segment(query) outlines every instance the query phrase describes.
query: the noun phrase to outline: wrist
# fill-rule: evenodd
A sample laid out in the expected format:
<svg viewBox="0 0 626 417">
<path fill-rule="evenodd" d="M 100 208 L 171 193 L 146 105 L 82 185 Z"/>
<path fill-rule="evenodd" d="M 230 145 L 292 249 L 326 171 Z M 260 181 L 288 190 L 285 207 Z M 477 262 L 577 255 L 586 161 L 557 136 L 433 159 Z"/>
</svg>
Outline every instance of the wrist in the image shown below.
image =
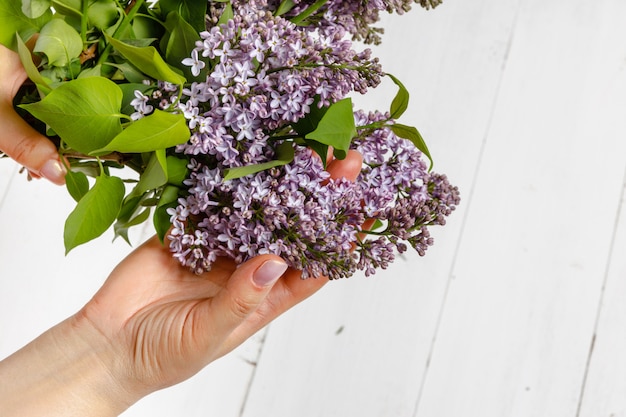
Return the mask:
<svg viewBox="0 0 626 417">
<path fill-rule="evenodd" d="M 140 395 L 126 389 L 124 382 L 124 364 L 119 362 L 118 356 L 109 342 L 81 316 L 77 315 L 57 325 L 14 354 L 0 362 L 0 380 L 4 381 L 0 386 L 0 408 L 2 416 L 11 417 L 47 416 L 52 417 L 87 416 L 100 417 L 117 416 L 140 398 Z"/>
</svg>

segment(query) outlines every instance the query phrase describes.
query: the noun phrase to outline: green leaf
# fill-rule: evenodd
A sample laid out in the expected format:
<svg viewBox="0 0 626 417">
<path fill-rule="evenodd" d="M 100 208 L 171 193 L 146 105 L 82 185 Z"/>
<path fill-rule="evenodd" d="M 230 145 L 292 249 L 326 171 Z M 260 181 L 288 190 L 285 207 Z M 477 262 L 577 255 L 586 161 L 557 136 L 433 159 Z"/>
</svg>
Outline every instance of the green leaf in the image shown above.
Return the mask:
<svg viewBox="0 0 626 417">
<path fill-rule="evenodd" d="M 20 106 L 50 126 L 61 138 L 68 145 L 73 149 L 82 153 L 88 154 L 105 146 L 122 131 L 120 120 L 120 108 L 122 97 L 122 92 L 116 84 L 104 77 L 92 77 L 78 79 L 62 84 L 39 102 Z"/>
<path fill-rule="evenodd" d="M 132 39 L 117 37 L 119 39 L 125 39 L 125 42 L 135 46 L 148 46 L 154 44 L 154 41 L 160 39 L 164 36 L 165 30 L 162 22 L 156 20 L 151 16 L 140 14 L 136 14 L 132 21 L 131 29 Z M 132 43 L 144 39 L 149 39 L 148 43 L 143 45 Z"/>
<path fill-rule="evenodd" d="M 76 202 L 78 202 L 86 195 L 89 190 L 89 183 L 86 175 L 82 172 L 78 172 L 68 171 L 65 177 L 66 183 L 66 187 L 69 193 Z"/>
<path fill-rule="evenodd" d="M 408 107 L 409 101 L 409 93 L 405 86 L 403 85 L 401 81 L 391 74 L 387 74 L 399 88 L 399 90 L 392 103 L 390 109 L 391 119 L 398 119 L 404 114 Z"/>
<path fill-rule="evenodd" d="M 165 24 L 168 31 L 161 41 L 161 50 L 165 50 L 165 58 L 168 63 L 183 71 L 185 77 L 189 80 L 200 80 L 206 78 L 206 70 L 202 71 L 198 77 L 194 77 L 189 66 L 182 64 L 183 59 L 188 58 L 195 47 L 196 41 L 200 39 L 199 33 L 175 11 L 168 14 Z"/>
<path fill-rule="evenodd" d="M 35 65 L 33 61 L 31 52 L 28 48 L 23 41 L 20 36 L 16 37 L 18 53 L 23 66 L 30 80 L 37 84 L 38 88 L 43 91 L 44 94 L 48 94 L 52 88 L 48 84 Z"/>
<path fill-rule="evenodd" d="M 16 32 L 23 39 L 30 39 L 32 35 L 39 32 L 42 27 L 52 18 L 52 13 L 50 9 L 36 19 L 31 19 L 24 14 L 21 9 L 21 2 L 14 0 L 0 0 L 0 43 L 11 49 L 16 50 Z"/>
<path fill-rule="evenodd" d="M 154 155 L 155 155 L 161 167 L 164 172 L 167 172 L 167 163 L 166 150 L 164 149 L 158 149 L 154 151 Z"/>
<path fill-rule="evenodd" d="M 310 111 L 305 117 L 301 119 L 296 123 L 292 124 L 293 129 L 301 136 L 304 137 L 309 133 L 314 131 L 323 117 L 327 113 L 328 107 L 318 107 L 319 97 L 316 96 L 314 103 L 310 107 Z"/>
<path fill-rule="evenodd" d="M 51 3 L 56 12 L 62 15 L 69 16 L 75 16 L 79 17 L 82 16 L 81 8 L 82 8 L 81 4 L 82 0 L 52 0 Z"/>
<path fill-rule="evenodd" d="M 123 55 L 128 61 L 147 75 L 157 80 L 167 81 L 173 84 L 182 85 L 186 82 L 186 79 L 171 68 L 163 59 L 155 48 L 151 46 L 147 47 L 136 47 L 122 42 L 107 35 L 105 35 L 107 39 L 119 53 Z"/>
<path fill-rule="evenodd" d="M 207 13 L 207 8 L 208 2 L 205 0 L 160 0 L 159 5 L 164 17 L 168 15 L 171 12 L 176 12 L 198 32 L 206 30 L 205 17 Z"/>
<path fill-rule="evenodd" d="M 276 154 L 276 159 L 265 163 L 234 168 L 226 169 L 224 173 L 224 181 L 230 180 L 247 176 L 253 174 L 275 167 L 286 165 L 293 161 L 295 154 L 292 142 L 283 142 L 278 146 Z"/>
<path fill-rule="evenodd" d="M 92 0 L 89 4 L 87 11 L 88 20 L 92 25 L 101 30 L 104 30 L 112 26 L 118 20 L 120 10 L 116 4 L 115 0 L 98 0 L 94 1 Z"/>
<path fill-rule="evenodd" d="M 306 140 L 305 142 L 307 147 L 311 148 L 321 158 L 322 163 L 325 170 L 327 166 L 327 162 L 328 152 L 329 146 L 313 140 Z"/>
<path fill-rule="evenodd" d="M 296 3 L 292 0 L 283 0 L 277 9 L 274 14 L 276 16 L 281 16 L 286 13 L 290 11 L 295 7 Z"/>
<path fill-rule="evenodd" d="M 155 153 L 153 153 L 144 171 L 141 175 L 139 181 L 132 192 L 132 196 L 138 196 L 143 194 L 147 191 L 155 189 L 167 183 L 168 178 L 166 173 L 163 169 Z"/>
<path fill-rule="evenodd" d="M 339 159 L 343 159 L 350 147 L 352 140 L 357 134 L 354 117 L 351 98 L 347 98 L 331 105 L 322 118 L 314 131 L 308 133 L 304 138 L 316 141 L 334 148 L 335 154 Z"/>
<path fill-rule="evenodd" d="M 146 198 L 146 194 L 138 197 L 126 198 L 123 203 L 114 226 L 115 239 L 120 236 L 129 244 L 131 244 L 128 235 L 129 229 L 142 223 L 148 219 L 150 214 L 150 209 L 145 209 L 142 204 Z"/>
<path fill-rule="evenodd" d="M 297 24 L 301 24 L 303 22 L 309 17 L 313 15 L 323 6 L 329 1 L 327 0 L 317 0 L 314 4 L 310 6 L 298 15 L 290 19 L 293 23 Z"/>
<path fill-rule="evenodd" d="M 385 226 L 385 225 L 381 220 L 377 218 L 374 223 L 368 230 L 371 231 L 375 231 Z"/>
<path fill-rule="evenodd" d="M 49 11 L 51 4 L 51 0 L 22 0 L 22 12 L 28 17 L 32 19 L 38 18 L 43 15 L 47 11 Z"/>
<path fill-rule="evenodd" d="M 97 65 L 94 67 L 85 69 L 80 72 L 77 78 L 102 77 L 102 65 Z"/>
<path fill-rule="evenodd" d="M 221 16 L 220 17 L 218 21 L 218 25 L 220 25 L 228 23 L 228 21 L 233 19 L 234 17 L 234 13 L 232 5 L 229 1 L 225 6 Z"/>
<path fill-rule="evenodd" d="M 116 79 L 120 80 L 126 79 L 130 83 L 136 84 L 141 83 L 146 79 L 146 75 L 130 63 L 128 61 L 119 64 L 115 64 L 108 62 L 105 65 L 110 66 L 117 68 L 120 72 L 122 76 Z M 123 85 L 123 83 L 119 85 Z"/>
<path fill-rule="evenodd" d="M 48 58 L 49 65 L 60 67 L 64 67 L 68 65 L 72 59 L 79 57 L 83 49 L 83 45 L 80 34 L 63 20 L 54 18 L 42 28 L 34 48 L 34 52 L 44 53 Z"/>
<path fill-rule="evenodd" d="M 167 209 L 175 207 L 178 205 L 177 199 L 178 201 L 180 189 L 174 186 L 168 186 L 163 190 L 153 216 L 153 222 L 157 235 L 162 243 L 163 243 L 166 234 L 171 227 L 170 216 L 167 212 Z"/>
<path fill-rule="evenodd" d="M 96 179 L 94 187 L 86 193 L 69 216 L 65 224 L 64 239 L 66 254 L 76 247 L 100 236 L 111 226 L 117 217 L 124 197 L 125 189 L 124 185 L 121 179 L 117 177 L 101 176 Z"/>
<path fill-rule="evenodd" d="M 130 228 L 137 226 L 143 223 L 149 219 L 151 209 L 147 208 L 137 214 L 128 221 L 126 222 L 121 222 L 119 221 L 115 223 L 114 228 L 115 237 L 121 236 L 130 246 L 131 243 L 128 234 Z"/>
<path fill-rule="evenodd" d="M 408 126 L 401 124 L 394 124 L 387 126 L 399 137 L 410 140 L 423 154 L 427 156 L 430 161 L 430 165 L 429 170 L 431 170 L 433 166 L 433 160 L 431 156 L 427 146 L 423 138 L 419 132 L 415 127 Z"/>
<path fill-rule="evenodd" d="M 167 171 L 168 183 L 172 185 L 178 186 L 182 186 L 185 179 L 187 179 L 189 172 L 188 166 L 189 162 L 187 159 L 183 159 L 173 156 L 167 156 Z"/>
<path fill-rule="evenodd" d="M 159 110 L 155 110 L 154 113 L 131 124 L 112 140 L 108 145 L 92 153 L 99 153 L 116 151 L 123 153 L 136 153 L 151 152 L 156 150 L 169 148 L 186 142 L 190 137 L 190 132 L 187 126 L 186 120 L 182 114 L 175 114 L 169 113 Z"/>
<path fill-rule="evenodd" d="M 83 153 L 89 153 L 104 146 L 121 131 L 119 108 L 122 95 L 116 84 L 102 77 L 93 77 L 73 81 L 62 84 L 39 102 L 20 106 L 47 124 L 72 148 Z"/>
</svg>

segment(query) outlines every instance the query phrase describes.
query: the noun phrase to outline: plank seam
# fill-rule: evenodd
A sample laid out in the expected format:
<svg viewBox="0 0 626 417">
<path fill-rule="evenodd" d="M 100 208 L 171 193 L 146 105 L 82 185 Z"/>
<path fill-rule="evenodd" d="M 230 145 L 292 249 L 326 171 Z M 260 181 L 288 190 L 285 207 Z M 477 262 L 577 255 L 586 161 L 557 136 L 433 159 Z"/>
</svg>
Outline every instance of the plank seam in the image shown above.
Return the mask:
<svg viewBox="0 0 626 417">
<path fill-rule="evenodd" d="M 249 398 L 256 375 L 257 370 L 259 365 L 269 330 L 271 324 L 266 326 L 266 328 L 262 330 L 263 334 L 259 343 L 259 346 L 255 360 L 254 366 L 244 393 L 240 410 L 238 417 L 243 417 L 245 412 L 247 403 Z"/>
<path fill-rule="evenodd" d="M 587 355 L 585 367 L 578 398 L 577 410 L 575 416 L 579 417 L 582 409 L 589 372 L 593 358 L 595 344 L 600 321 L 602 316 L 604 299 L 606 292 L 606 287 L 612 262 L 614 257 L 615 243 L 617 239 L 617 232 L 622 211 L 624 207 L 624 202 L 626 198 L 626 168 L 625 170 L 622 183 L 622 188 L 620 194 L 620 198 L 615 218 L 606 265 L 603 277 L 603 281 L 600 293 L 592 335 Z"/>
</svg>

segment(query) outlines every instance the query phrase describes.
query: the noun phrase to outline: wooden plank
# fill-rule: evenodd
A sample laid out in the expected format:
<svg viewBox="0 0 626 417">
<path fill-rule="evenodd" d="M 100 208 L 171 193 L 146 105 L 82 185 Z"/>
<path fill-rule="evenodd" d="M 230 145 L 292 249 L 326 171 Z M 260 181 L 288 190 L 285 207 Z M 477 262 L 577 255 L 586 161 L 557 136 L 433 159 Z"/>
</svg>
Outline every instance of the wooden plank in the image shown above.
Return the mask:
<svg viewBox="0 0 626 417">
<path fill-rule="evenodd" d="M 593 2 L 524 0 L 520 14 L 499 99 L 455 267 L 454 276 L 428 376 L 416 417 L 428 417 L 465 415 L 486 417 L 517 416 L 574 416 L 576 412 L 604 276 L 624 170 L 626 94 L 623 78 L 626 3 L 620 0 L 608 0 Z"/>
<path fill-rule="evenodd" d="M 2 256 L 2 268 L 0 275 L 0 355 L 4 357 L 28 342 L 51 326 L 77 311 L 99 287 L 111 269 L 129 250 L 126 244 L 111 244 L 110 238 L 104 237 L 86 246 L 78 248 L 65 258 L 63 246 L 63 227 L 65 219 L 74 206 L 73 201 L 64 188 L 55 186 L 44 180 L 27 182 L 25 176 L 16 174 L 7 188 L 4 203 L 0 208 L 0 252 Z"/>
<path fill-rule="evenodd" d="M 618 417 L 626 417 L 626 399 L 624 395 L 626 391 L 626 358 L 624 354 L 626 350 L 626 328 L 624 324 L 626 316 L 626 303 L 624 303 L 624 294 L 626 294 L 626 233 L 626 195 L 622 194 L 621 209 L 608 271 L 602 307 L 595 333 L 595 342 L 591 357 L 587 380 L 584 386 L 580 410 L 578 417 L 595 417 L 599 416 Z M 621 81 L 626 80 L 626 74 L 622 70 Z M 626 185 L 623 191 L 626 193 Z"/>
<path fill-rule="evenodd" d="M 243 416 L 262 415 L 287 416 L 409 416 L 413 413 L 430 353 L 431 341 L 435 333 L 466 206 L 453 215 L 445 229 L 433 230 L 437 242 L 424 259 L 411 255 L 385 272 L 368 279 L 359 276 L 343 281 L 331 283 L 320 293 L 271 325 Z M 413 94 L 410 109 L 402 121 L 419 127 L 428 142 L 435 159 L 435 169 L 449 174 L 452 181 L 459 185 L 466 198 L 469 194 L 503 67 L 517 6 L 516 1 L 492 1 L 450 2 L 431 12 L 416 10 L 409 15 L 385 20 L 387 32 L 383 46 L 375 51 L 387 71 L 399 77 Z M 367 108 L 385 108 L 395 93 L 394 85 L 386 80 L 385 89 L 357 102 Z"/>
<path fill-rule="evenodd" d="M 63 224 L 74 203 L 65 190 L 43 181 L 26 182 L 26 176 L 14 175 L 10 184 L 4 172 L 11 173 L 16 169 L 10 161 L 2 161 L 0 168 L 0 196 L 5 195 L 4 204 L 0 205 L 0 253 L 3 259 L 0 274 L 0 358 L 9 355 L 50 327 L 74 313 L 94 294 L 112 269 L 131 249 L 121 241 L 110 243 L 111 234 L 76 249 L 65 258 L 63 251 Z M 169 417 L 175 415 L 196 416 L 217 415 L 225 417 L 238 416 L 254 366 L 263 334 L 261 333 L 226 358 L 202 372 L 195 378 L 173 389 L 159 392 L 143 400 L 122 415 L 126 417 L 139 416 Z M 142 237 L 138 235 L 136 242 L 142 241 Z"/>
<path fill-rule="evenodd" d="M 4 159 L 0 159 L 0 211 L 5 197 L 8 192 L 9 186 L 13 178 L 17 171 L 17 165 L 11 161 Z"/>
<path fill-rule="evenodd" d="M 255 369 L 258 352 L 264 336 L 263 330 L 226 356 L 213 363 L 192 378 L 176 386 L 155 393 L 143 399 L 120 416 L 123 417 L 170 417 L 174 416 L 197 417 L 215 416 L 226 417 L 238 417 L 247 391 L 249 382 Z"/>
</svg>

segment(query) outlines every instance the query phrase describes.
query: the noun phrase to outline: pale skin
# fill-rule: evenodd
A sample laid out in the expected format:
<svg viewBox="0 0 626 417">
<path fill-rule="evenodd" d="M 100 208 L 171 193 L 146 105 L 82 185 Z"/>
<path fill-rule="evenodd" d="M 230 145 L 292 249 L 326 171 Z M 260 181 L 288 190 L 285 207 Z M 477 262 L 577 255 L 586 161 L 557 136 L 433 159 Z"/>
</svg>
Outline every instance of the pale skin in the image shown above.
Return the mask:
<svg viewBox="0 0 626 417">
<path fill-rule="evenodd" d="M 102 287 L 80 311 L 43 334 L 22 349 L 0 362 L 0 381 L 12 381 L 0 384 L 0 410 L 3 417 L 62 417 L 99 417 L 116 416 L 143 397 L 155 391 L 184 381 L 218 358 L 228 353 L 276 317 L 321 289 L 328 280 L 324 278 L 301 280 L 298 271 L 289 269 L 282 259 L 273 255 L 258 256 L 239 266 L 226 259 L 219 260 L 210 272 L 198 276 L 180 267 L 168 251 L 156 238 L 152 238 L 133 252 L 114 269 Z M 17 55 L 0 45 L 0 149 L 24 166 L 36 177 L 44 177 L 57 184 L 62 184 L 64 172 L 54 145 L 27 125 L 12 109 L 12 99 L 26 77 Z M 345 160 L 329 162 L 328 169 L 332 176 L 355 180 L 361 166 L 361 155 L 351 151 Z"/>
</svg>

